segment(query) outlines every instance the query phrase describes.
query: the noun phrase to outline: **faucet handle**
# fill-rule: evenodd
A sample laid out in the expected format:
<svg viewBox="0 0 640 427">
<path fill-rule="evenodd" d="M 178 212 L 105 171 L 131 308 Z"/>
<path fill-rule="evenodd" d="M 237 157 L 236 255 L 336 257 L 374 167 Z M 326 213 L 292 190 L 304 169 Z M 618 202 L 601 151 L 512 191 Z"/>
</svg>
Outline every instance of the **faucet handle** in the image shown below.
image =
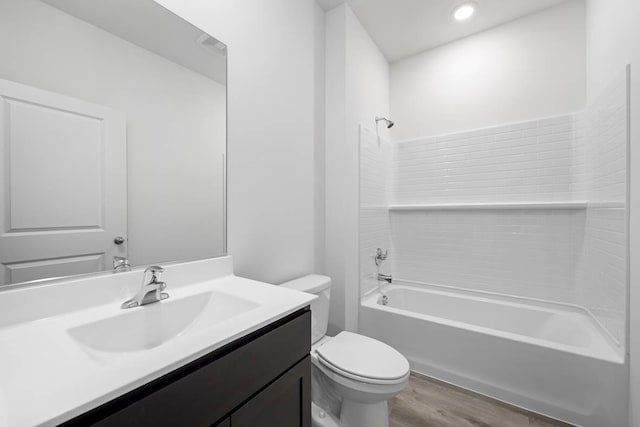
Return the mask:
<svg viewBox="0 0 640 427">
<path fill-rule="evenodd" d="M 159 274 L 164 272 L 164 268 L 160 266 L 155 265 L 153 266 L 149 266 L 144 270 L 143 281 L 146 277 L 148 272 L 149 273 L 151 274 L 151 279 L 150 283 L 156 283 L 158 279 Z"/>
<path fill-rule="evenodd" d="M 152 274 L 165 272 L 164 271 L 164 268 L 160 266 L 154 265 L 146 268 L 144 272 L 145 273 L 151 272 Z"/>
<path fill-rule="evenodd" d="M 380 266 L 382 262 L 383 261 L 387 259 L 388 254 L 388 250 L 385 250 L 383 253 L 381 248 L 377 248 L 376 253 L 374 257 L 374 259 L 376 266 Z"/>
</svg>

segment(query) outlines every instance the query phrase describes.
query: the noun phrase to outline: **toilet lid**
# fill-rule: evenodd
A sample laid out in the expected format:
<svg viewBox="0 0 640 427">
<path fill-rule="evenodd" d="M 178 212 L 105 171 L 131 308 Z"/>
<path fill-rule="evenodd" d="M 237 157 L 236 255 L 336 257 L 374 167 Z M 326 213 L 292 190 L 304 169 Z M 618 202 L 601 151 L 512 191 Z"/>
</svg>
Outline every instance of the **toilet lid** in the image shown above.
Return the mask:
<svg viewBox="0 0 640 427">
<path fill-rule="evenodd" d="M 381 342 L 371 338 L 350 332 L 342 332 L 315 350 L 320 360 L 327 368 L 336 367 L 340 371 L 364 379 L 389 380 L 397 380 L 405 377 L 409 371 L 409 364 L 406 358 L 395 349 Z"/>
</svg>

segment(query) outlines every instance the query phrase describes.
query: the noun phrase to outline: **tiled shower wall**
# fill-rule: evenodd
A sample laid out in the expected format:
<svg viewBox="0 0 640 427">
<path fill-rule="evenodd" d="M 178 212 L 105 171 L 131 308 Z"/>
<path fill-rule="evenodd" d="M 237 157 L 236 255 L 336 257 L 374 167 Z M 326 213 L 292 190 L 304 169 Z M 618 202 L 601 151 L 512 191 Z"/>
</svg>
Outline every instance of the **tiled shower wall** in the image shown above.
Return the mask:
<svg viewBox="0 0 640 427">
<path fill-rule="evenodd" d="M 391 245 L 388 208 L 391 183 L 390 177 L 391 173 L 392 147 L 388 141 L 377 136 L 375 132 L 361 125 L 360 132 L 360 262 L 360 290 L 362 295 L 377 287 L 377 269 L 373 257 L 377 248 L 389 249 Z M 381 267 L 381 273 L 391 274 L 392 270 L 390 265 L 393 252 L 392 250 L 389 258 Z"/>
<path fill-rule="evenodd" d="M 628 85 L 627 74 L 623 73 L 615 79 L 587 109 L 581 126 L 585 129 L 586 153 L 586 187 L 589 204 L 586 213 L 584 238 L 580 245 L 579 262 L 574 281 L 576 303 L 589 309 L 620 344 L 620 348 L 625 348 L 626 303 L 628 282 L 627 269 L 628 256 L 627 207 L 628 188 L 627 183 L 628 135 Z"/>
<path fill-rule="evenodd" d="M 562 201 L 584 198 L 582 156 L 575 154 L 581 151 L 581 136 L 576 130 L 577 115 L 567 115 L 541 120 L 537 120 L 441 136 L 423 138 L 397 143 L 392 176 L 393 183 L 392 204 L 437 203 L 450 203 Z"/>
<path fill-rule="evenodd" d="M 397 278 L 572 303 L 587 307 L 618 341 L 623 342 L 626 286 L 626 80 L 621 76 L 584 112 L 490 128 L 387 144 L 363 128 L 361 134 L 361 294 L 367 293 L 376 286 L 373 256 L 376 247 L 390 248 L 390 258 L 383 267 Z M 467 205 L 484 204 L 558 203 L 547 207 L 494 207 L 490 209 Z M 381 208 L 385 203 L 392 206 L 421 205 L 449 205 L 407 211 Z M 559 205 L 566 202 L 578 202 L 574 206 Z"/>
<path fill-rule="evenodd" d="M 566 302 L 572 302 L 572 280 L 577 258 L 575 244 L 583 233 L 585 210 L 560 208 L 530 209 L 497 209 L 459 209 L 392 211 L 390 215 L 396 276 L 403 279 Z M 546 119 L 397 143 L 392 171 L 393 187 L 390 197 L 395 205 L 418 204 L 439 204 L 561 202 L 585 200 L 582 133 L 575 127 L 578 119 L 574 114 Z"/>
<path fill-rule="evenodd" d="M 398 212 L 391 213 L 391 225 L 395 263 L 394 275 L 401 279 L 514 295 L 572 303 L 572 279 L 575 269 L 577 256 L 575 243 L 584 232 L 584 210 L 470 210 Z"/>
</svg>

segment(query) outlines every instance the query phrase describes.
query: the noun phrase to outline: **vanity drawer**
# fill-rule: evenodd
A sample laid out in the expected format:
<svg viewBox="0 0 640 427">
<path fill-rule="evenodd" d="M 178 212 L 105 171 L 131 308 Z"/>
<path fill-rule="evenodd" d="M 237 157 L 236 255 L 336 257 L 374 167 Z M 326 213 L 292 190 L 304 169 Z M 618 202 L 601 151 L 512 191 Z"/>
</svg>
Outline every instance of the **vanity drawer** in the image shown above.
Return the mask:
<svg viewBox="0 0 640 427">
<path fill-rule="evenodd" d="M 308 356 L 264 389 L 241 407 L 232 413 L 230 420 L 230 427 L 276 426 L 281 427 L 311 427 L 311 406 L 310 402 L 311 384 L 311 363 L 310 356 Z"/>
<path fill-rule="evenodd" d="M 264 389 L 292 367 L 307 357 L 310 351 L 311 311 L 306 308 L 238 340 L 148 384 L 68 422 L 65 426 L 95 425 L 103 427 L 112 426 L 211 426 L 224 418 Z M 305 404 L 311 405 L 308 397 L 305 393 Z M 299 366 L 310 367 L 307 362 Z"/>
</svg>

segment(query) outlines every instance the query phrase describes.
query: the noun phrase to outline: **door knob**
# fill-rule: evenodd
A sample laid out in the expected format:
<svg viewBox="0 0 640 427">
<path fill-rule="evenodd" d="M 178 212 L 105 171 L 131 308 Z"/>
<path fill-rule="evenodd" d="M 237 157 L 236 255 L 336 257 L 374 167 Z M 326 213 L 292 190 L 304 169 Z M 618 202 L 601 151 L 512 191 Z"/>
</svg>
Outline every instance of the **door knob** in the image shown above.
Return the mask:
<svg viewBox="0 0 640 427">
<path fill-rule="evenodd" d="M 117 245 L 121 245 L 125 242 L 125 238 L 121 236 L 116 236 L 114 239 L 114 243 Z"/>
</svg>

